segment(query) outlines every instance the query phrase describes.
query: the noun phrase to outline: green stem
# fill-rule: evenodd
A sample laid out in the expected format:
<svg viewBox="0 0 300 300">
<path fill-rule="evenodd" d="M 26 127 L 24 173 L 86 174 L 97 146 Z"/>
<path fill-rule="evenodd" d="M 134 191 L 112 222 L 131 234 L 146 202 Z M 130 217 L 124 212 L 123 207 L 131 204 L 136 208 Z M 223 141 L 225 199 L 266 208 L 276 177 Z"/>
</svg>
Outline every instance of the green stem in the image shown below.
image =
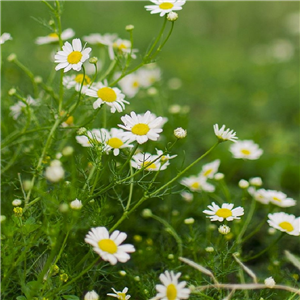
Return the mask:
<svg viewBox="0 0 300 300">
<path fill-rule="evenodd" d="M 129 194 L 127 204 L 125 210 L 125 211 L 129 210 L 132 198 L 133 192 L 133 179 L 132 177 L 130 181 Z M 130 171 L 131 175 L 133 174 L 133 170 L 131 164 L 130 166 Z"/>
</svg>

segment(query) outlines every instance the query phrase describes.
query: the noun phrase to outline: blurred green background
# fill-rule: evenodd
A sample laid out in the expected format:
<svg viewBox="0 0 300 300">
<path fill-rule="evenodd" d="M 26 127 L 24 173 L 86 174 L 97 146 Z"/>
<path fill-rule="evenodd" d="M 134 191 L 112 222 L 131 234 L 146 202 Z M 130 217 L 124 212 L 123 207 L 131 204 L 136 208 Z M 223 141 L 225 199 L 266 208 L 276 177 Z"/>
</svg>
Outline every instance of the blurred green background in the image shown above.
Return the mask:
<svg viewBox="0 0 300 300">
<path fill-rule="evenodd" d="M 216 141 L 212 127 L 214 123 L 223 124 L 235 130 L 240 139 L 253 139 L 265 152 L 258 161 L 245 161 L 232 159 L 228 149 L 229 143 L 223 144 L 208 158 L 207 162 L 217 158 L 222 160 L 220 171 L 225 173 L 233 182 L 255 176 L 262 176 L 265 188 L 283 190 L 291 196 L 297 197 L 299 180 L 299 2 L 218 2 L 188 1 L 180 12 L 172 35 L 159 57 L 158 64 L 163 72 L 162 88 L 167 87 L 168 79 L 179 78 L 183 85 L 178 89 L 169 91 L 162 99 L 165 108 L 171 104 L 189 105 L 191 109 L 188 118 L 189 122 L 179 119 L 174 126 L 185 126 L 188 130 L 188 136 L 180 150 L 186 152 L 186 161 L 190 162 L 201 154 Z M 30 93 L 29 81 L 19 69 L 5 60 L 11 52 L 16 53 L 20 61 L 30 68 L 34 74 L 46 78 L 55 65 L 50 59 L 50 53 L 57 48 L 52 45 L 38 46 L 34 44 L 36 37 L 49 35 L 49 30 L 40 24 L 36 19 L 48 22 L 51 16 L 47 7 L 43 3 L 34 1 L 1 1 L 1 32 L 10 32 L 14 39 L 2 45 L 2 111 L 7 112 L 7 105 L 13 105 L 6 92 L 12 87 L 19 87 L 26 93 Z M 64 10 L 62 18 L 63 29 L 73 28 L 78 38 L 91 33 L 116 33 L 122 38 L 129 38 L 124 26 L 134 24 L 134 46 L 143 54 L 161 27 L 163 20 L 159 15 L 152 15 L 143 8 L 150 1 L 67 1 L 63 3 Z M 146 101 L 144 108 L 137 112 L 143 112 L 149 109 Z"/>
</svg>

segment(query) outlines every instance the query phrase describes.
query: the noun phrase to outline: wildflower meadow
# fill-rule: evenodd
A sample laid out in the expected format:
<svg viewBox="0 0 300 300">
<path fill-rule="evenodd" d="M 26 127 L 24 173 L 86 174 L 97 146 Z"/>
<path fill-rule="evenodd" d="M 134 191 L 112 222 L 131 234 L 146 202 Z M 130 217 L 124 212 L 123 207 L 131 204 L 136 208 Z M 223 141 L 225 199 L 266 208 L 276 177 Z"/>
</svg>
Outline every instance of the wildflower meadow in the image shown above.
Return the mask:
<svg viewBox="0 0 300 300">
<path fill-rule="evenodd" d="M 247 2 L 164 0 L 145 1 L 1 1 L 1 142 L 1 300 L 98 300 L 102 299 L 175 300 L 186 299 L 237 300 L 300 300 L 299 131 L 299 2 Z"/>
</svg>

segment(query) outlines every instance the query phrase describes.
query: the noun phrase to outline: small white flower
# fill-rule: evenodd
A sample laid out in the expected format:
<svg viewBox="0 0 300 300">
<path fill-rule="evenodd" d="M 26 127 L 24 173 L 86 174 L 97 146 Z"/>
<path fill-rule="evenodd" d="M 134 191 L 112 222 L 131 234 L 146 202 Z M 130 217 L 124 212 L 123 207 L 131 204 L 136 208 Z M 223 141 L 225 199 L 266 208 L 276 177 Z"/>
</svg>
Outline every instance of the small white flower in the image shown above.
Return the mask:
<svg viewBox="0 0 300 300">
<path fill-rule="evenodd" d="M 213 192 L 215 191 L 215 187 L 211 184 L 207 182 L 205 177 L 199 176 L 189 176 L 191 177 L 186 177 L 181 180 L 180 183 L 181 184 L 187 187 L 193 192 L 198 192 L 202 191 L 209 192 Z"/>
<path fill-rule="evenodd" d="M 255 200 L 265 205 L 269 204 L 270 200 L 269 193 L 267 190 L 263 189 L 254 190 L 256 189 L 252 187 L 251 186 L 248 190 L 249 194 L 252 195 Z"/>
<path fill-rule="evenodd" d="M 100 107 L 101 105 L 105 103 L 106 105 L 110 106 L 111 113 L 115 113 L 116 111 L 121 112 L 125 109 L 125 104 L 129 104 L 129 102 L 125 100 L 125 96 L 121 91 L 121 90 L 116 87 L 112 88 L 100 82 L 93 85 L 85 91 L 86 95 L 93 97 L 98 99 L 93 103 L 93 108 L 96 109 Z"/>
<path fill-rule="evenodd" d="M 59 41 L 59 37 L 57 33 L 50 33 L 48 36 L 38 37 L 35 42 L 35 43 L 39 45 L 53 43 L 53 42 L 57 42 Z M 66 40 L 72 38 L 75 34 L 75 32 L 70 28 L 67 29 L 61 32 L 61 38 L 62 40 Z"/>
<path fill-rule="evenodd" d="M 70 207 L 74 210 L 80 210 L 82 207 L 83 206 L 81 200 L 76 199 L 70 203 Z"/>
<path fill-rule="evenodd" d="M 286 194 L 282 192 L 273 190 L 267 190 L 267 195 L 269 199 L 270 203 L 271 203 L 277 206 L 284 207 L 289 207 L 294 206 L 296 205 L 296 201 L 294 199 L 290 198 L 288 198 Z"/>
<path fill-rule="evenodd" d="M 167 20 L 172 21 L 172 22 L 177 20 L 178 18 L 178 14 L 175 12 L 169 12 L 167 16 Z"/>
<path fill-rule="evenodd" d="M 226 176 L 222 173 L 217 173 L 214 175 L 214 179 L 218 181 L 219 180 L 225 179 L 223 178 Z"/>
<path fill-rule="evenodd" d="M 250 185 L 252 185 L 258 187 L 262 185 L 263 183 L 261 178 L 259 177 L 252 177 L 254 178 L 250 178 L 249 181 Z"/>
<path fill-rule="evenodd" d="M 180 194 L 185 201 L 187 202 L 191 202 L 193 199 L 193 194 L 189 192 L 184 191 L 180 193 Z"/>
<path fill-rule="evenodd" d="M 145 66 L 147 67 L 141 68 L 136 72 L 136 74 L 139 79 L 141 87 L 145 88 L 149 88 L 151 86 L 156 82 L 160 81 L 161 79 L 161 70 L 154 64 L 149 65 Z"/>
<path fill-rule="evenodd" d="M 190 290 L 189 288 L 185 288 L 186 284 L 186 281 L 178 282 L 178 280 L 181 275 L 181 273 L 174 274 L 174 272 L 165 271 L 165 272 L 160 275 L 159 278 L 162 283 L 163 284 L 158 284 L 156 285 L 156 289 L 158 293 L 155 298 L 156 299 L 169 300 L 174 300 L 187 299 L 189 298 Z"/>
<path fill-rule="evenodd" d="M 234 144 L 232 144 L 229 150 L 233 155 L 234 158 L 240 158 L 244 159 L 255 160 L 259 158 L 263 153 L 263 150 L 259 148 L 260 147 L 251 140 L 244 140 L 242 141 L 238 141 Z"/>
<path fill-rule="evenodd" d="M 160 156 L 160 160 L 161 164 L 167 165 L 167 167 L 170 163 L 169 160 L 174 158 L 178 156 L 176 155 L 163 154 L 164 152 L 162 150 L 156 149 L 158 157 L 159 156 Z"/>
<path fill-rule="evenodd" d="M 184 130 L 184 129 L 180 127 L 174 130 L 174 134 L 176 138 L 181 139 L 185 138 L 187 135 L 187 130 Z"/>
<path fill-rule="evenodd" d="M 72 41 L 72 45 L 68 42 L 65 43 L 62 48 L 63 49 L 62 51 L 58 51 L 55 55 L 55 63 L 59 63 L 58 64 L 55 69 L 57 71 L 61 69 L 64 69 L 64 73 L 72 69 L 76 71 L 80 71 L 82 67 L 82 64 L 89 58 L 89 54 L 91 50 L 89 47 L 84 49 L 82 48 L 82 44 L 80 40 L 81 39 L 73 39 Z"/>
<path fill-rule="evenodd" d="M 159 13 L 161 17 L 168 13 L 172 12 L 173 11 L 181 10 L 186 1 L 184 0 L 150 0 L 151 2 L 155 4 L 156 5 L 146 5 L 145 7 L 148 12 L 149 10 L 151 14 L 154 14 Z"/>
<path fill-rule="evenodd" d="M 133 168 L 138 169 L 145 168 L 145 170 L 150 171 L 155 171 L 164 170 L 166 169 L 168 165 L 167 163 L 163 164 L 162 164 L 160 158 L 159 160 L 159 155 L 152 155 L 149 153 L 138 153 L 132 156 L 131 164 Z"/>
<path fill-rule="evenodd" d="M 231 230 L 229 229 L 231 228 L 226 225 L 221 225 L 221 227 L 220 225 L 218 229 L 219 233 L 220 233 L 224 235 L 228 235 L 226 234 L 230 233 Z"/>
<path fill-rule="evenodd" d="M 18 119 L 21 113 L 27 105 L 23 102 L 22 101 L 18 101 L 17 103 L 10 107 L 11 114 L 14 120 Z M 29 94 L 26 99 L 26 103 L 30 106 L 37 106 L 39 104 L 39 100 L 37 100 L 33 99 Z"/>
<path fill-rule="evenodd" d="M 0 43 L 1 45 L 5 43 L 6 41 L 11 40 L 12 40 L 12 38 L 10 34 L 8 33 L 3 33 L 0 37 Z"/>
<path fill-rule="evenodd" d="M 266 286 L 266 287 L 271 288 L 273 288 L 276 284 L 275 279 L 274 281 L 273 277 L 269 277 L 265 279 L 264 282 Z"/>
<path fill-rule="evenodd" d="M 247 180 L 241 179 L 238 184 L 240 188 L 245 189 L 249 187 L 249 182 Z"/>
<path fill-rule="evenodd" d="M 139 91 L 141 87 L 141 80 L 139 76 L 135 73 L 130 73 L 132 74 L 129 74 L 120 80 L 118 83 L 124 93 L 130 98 L 134 97 Z M 118 78 L 120 74 L 118 74 L 117 73 L 116 78 Z"/>
<path fill-rule="evenodd" d="M 218 159 L 210 163 L 203 165 L 201 172 L 200 171 L 199 176 L 202 176 L 206 178 L 213 178 L 215 174 L 218 170 L 220 164 L 220 160 Z"/>
<path fill-rule="evenodd" d="M 220 141 L 225 141 L 230 140 L 228 141 L 236 142 L 237 139 L 236 134 L 234 131 L 229 129 L 225 130 L 225 125 L 223 125 L 219 130 L 219 128 L 218 124 L 216 124 L 212 127 L 214 128 L 214 132 L 217 137 L 219 140 Z"/>
<path fill-rule="evenodd" d="M 84 297 L 84 300 L 99 300 L 99 295 L 93 290 L 91 291 L 86 293 Z"/>
<path fill-rule="evenodd" d="M 128 290 L 128 288 L 126 287 L 121 291 L 123 292 L 117 291 L 113 288 L 111 289 L 114 291 L 114 295 L 113 293 L 109 293 L 106 295 L 113 297 L 114 297 L 120 300 L 127 300 L 131 297 L 130 295 L 126 295 L 126 294 Z"/>
<path fill-rule="evenodd" d="M 84 147 L 90 147 L 97 146 L 105 141 L 108 137 L 109 132 L 105 129 L 93 129 L 90 131 L 86 131 L 85 135 L 80 135 L 76 136 L 76 141 Z"/>
<path fill-rule="evenodd" d="M 81 84 L 82 86 L 82 90 L 80 91 L 84 94 L 91 82 L 91 80 L 89 76 L 85 74 L 79 74 L 77 75 L 65 76 L 63 79 L 63 85 L 68 89 L 75 87 L 75 90 L 79 92 L 81 88 Z"/>
<path fill-rule="evenodd" d="M 127 235 L 126 233 L 115 230 L 110 236 L 108 230 L 104 227 L 91 228 L 91 229 L 85 238 L 85 242 L 92 245 L 95 252 L 100 255 L 103 260 L 110 262 L 110 264 L 115 265 L 119 261 L 123 263 L 127 262 L 130 258 L 129 253 L 135 252 L 134 246 L 129 244 L 119 245 L 126 239 Z"/>
<path fill-rule="evenodd" d="M 58 160 L 53 160 L 52 162 L 51 160 L 50 166 L 46 168 L 45 172 L 44 176 L 45 174 L 46 179 L 52 182 L 57 182 L 61 180 L 64 176 L 65 171 L 64 170 L 61 165 L 61 162 Z"/>
<path fill-rule="evenodd" d="M 269 221 L 268 219 L 268 224 L 272 227 L 281 231 L 284 232 L 288 233 L 289 235 L 298 236 L 300 235 L 300 217 L 296 218 L 295 216 L 291 214 L 287 214 L 283 212 L 278 212 L 280 213 L 268 214 Z"/>
<path fill-rule="evenodd" d="M 213 202 L 212 205 L 207 206 L 211 210 L 205 210 L 202 212 L 209 215 L 211 215 L 207 217 L 211 219 L 211 221 L 218 221 L 222 222 L 223 220 L 232 221 L 235 219 L 240 219 L 240 216 L 244 215 L 244 209 L 241 207 L 237 207 L 233 209 L 234 205 L 235 204 L 229 203 L 223 203 L 221 208 Z"/>
<path fill-rule="evenodd" d="M 131 56 L 134 60 L 136 57 L 135 53 L 139 51 L 136 49 L 131 49 L 132 46 L 130 41 L 128 40 L 118 38 L 113 44 L 113 48 L 117 50 L 120 53 L 126 56 L 129 54 L 131 54 Z"/>
<path fill-rule="evenodd" d="M 195 221 L 194 218 L 186 218 L 184 221 L 185 224 L 189 225 L 194 224 Z"/>
<path fill-rule="evenodd" d="M 14 199 L 12 202 L 12 205 L 15 206 L 20 206 L 22 204 L 22 200 L 18 199 Z"/>
<path fill-rule="evenodd" d="M 125 125 L 117 125 L 127 131 L 124 136 L 130 141 L 137 141 L 137 143 L 141 144 L 145 143 L 149 139 L 155 141 L 159 139 L 159 134 L 163 131 L 162 127 L 165 122 L 164 118 L 160 117 L 157 117 L 149 111 L 144 114 L 136 114 L 135 112 L 131 112 L 130 115 L 126 115 L 120 118 Z"/>
</svg>

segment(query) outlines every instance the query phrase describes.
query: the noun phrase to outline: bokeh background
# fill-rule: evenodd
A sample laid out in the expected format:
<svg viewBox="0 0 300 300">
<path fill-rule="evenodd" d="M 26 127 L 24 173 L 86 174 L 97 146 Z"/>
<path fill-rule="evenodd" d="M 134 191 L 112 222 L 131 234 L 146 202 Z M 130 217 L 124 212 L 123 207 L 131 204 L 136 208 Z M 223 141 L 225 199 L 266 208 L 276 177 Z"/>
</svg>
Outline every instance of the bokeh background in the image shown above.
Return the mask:
<svg viewBox="0 0 300 300">
<path fill-rule="evenodd" d="M 264 151 L 263 157 L 256 161 L 233 160 L 228 150 L 229 142 L 223 145 L 211 155 L 208 161 L 218 158 L 222 160 L 220 169 L 233 183 L 237 183 L 239 179 L 259 176 L 263 178 L 265 188 L 282 190 L 291 196 L 298 197 L 299 175 L 299 3 L 279 1 L 275 2 L 224 2 L 188 1 L 180 12 L 172 36 L 161 53 L 157 62 L 163 72 L 161 87 L 165 92 L 161 99 L 161 104 L 166 111 L 171 104 L 187 105 L 191 107 L 187 117 L 174 119 L 174 126 L 185 126 L 188 130 L 188 137 L 178 151 L 185 152 L 185 161 L 190 162 L 201 154 L 216 141 L 212 128 L 214 123 L 225 124 L 236 131 L 239 139 L 253 139 Z M 37 36 L 47 36 L 50 32 L 39 21 L 49 22 L 51 16 L 45 4 L 35 1 L 1 1 L 1 32 L 10 32 L 14 39 L 2 46 L 2 100 L 2 111 L 7 114 L 6 104 L 13 105 L 6 92 L 12 87 L 18 87 L 30 93 L 29 81 L 19 69 L 5 60 L 11 52 L 16 53 L 20 61 L 30 68 L 34 74 L 46 78 L 54 67 L 49 55 L 58 48 L 51 45 L 36 46 L 34 42 Z M 141 55 L 146 52 L 148 46 L 161 27 L 163 20 L 159 15 L 151 15 L 143 8 L 149 1 L 67 1 L 63 3 L 64 10 L 62 18 L 63 29 L 73 28 L 78 38 L 91 33 L 116 33 L 122 38 L 129 38 L 124 26 L 134 24 L 134 47 L 139 49 Z M 151 108 L 150 99 L 140 103 L 140 113 Z M 174 89 L 167 88 L 174 83 L 174 77 L 180 79 L 178 86 Z"/>
</svg>

